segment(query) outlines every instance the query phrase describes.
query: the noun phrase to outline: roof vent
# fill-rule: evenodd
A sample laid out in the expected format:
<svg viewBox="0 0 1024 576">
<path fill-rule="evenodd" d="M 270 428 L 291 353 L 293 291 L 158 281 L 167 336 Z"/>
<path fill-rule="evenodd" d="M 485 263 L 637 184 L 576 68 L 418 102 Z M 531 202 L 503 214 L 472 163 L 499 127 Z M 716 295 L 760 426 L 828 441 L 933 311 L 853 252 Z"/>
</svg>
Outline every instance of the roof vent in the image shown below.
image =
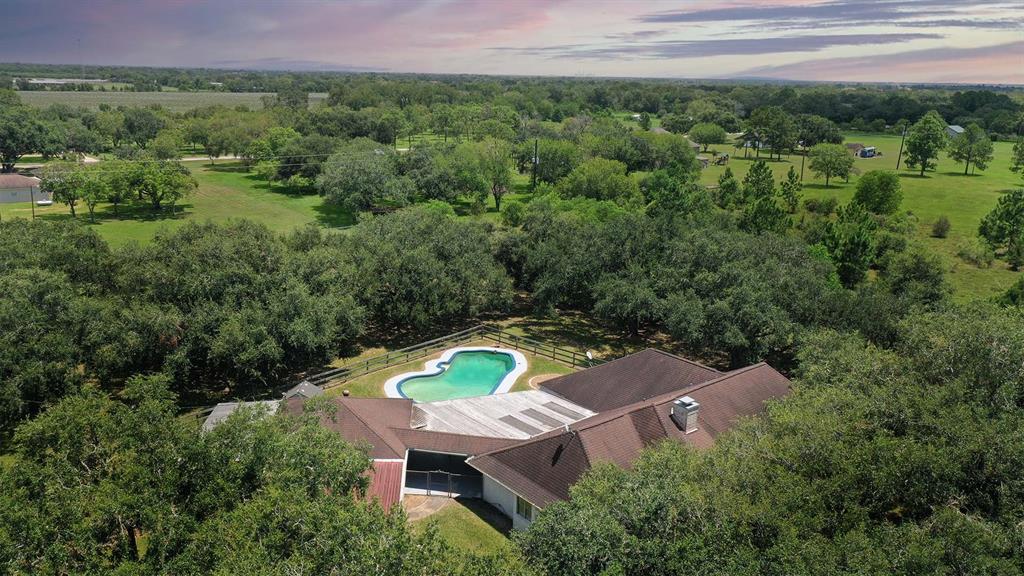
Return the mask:
<svg viewBox="0 0 1024 576">
<path fill-rule="evenodd" d="M 670 415 L 672 419 L 681 430 L 688 434 L 694 432 L 698 429 L 697 425 L 698 413 L 700 404 L 690 396 L 685 396 L 675 400 L 672 405 Z"/>
</svg>

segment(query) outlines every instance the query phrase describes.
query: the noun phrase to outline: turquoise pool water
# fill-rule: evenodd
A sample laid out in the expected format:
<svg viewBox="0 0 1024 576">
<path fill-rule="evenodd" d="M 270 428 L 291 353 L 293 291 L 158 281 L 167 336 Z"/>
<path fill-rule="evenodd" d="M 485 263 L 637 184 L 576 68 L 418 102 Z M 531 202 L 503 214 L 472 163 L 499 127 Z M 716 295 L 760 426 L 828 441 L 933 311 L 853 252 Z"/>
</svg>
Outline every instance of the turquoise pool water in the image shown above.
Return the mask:
<svg viewBox="0 0 1024 576">
<path fill-rule="evenodd" d="M 415 376 L 404 379 L 398 384 L 398 389 L 401 394 L 418 402 L 427 402 L 492 394 L 505 376 L 515 369 L 515 359 L 509 354 L 501 352 L 479 351 L 456 352 L 448 363 L 439 365 L 442 371 L 434 375 Z"/>
</svg>

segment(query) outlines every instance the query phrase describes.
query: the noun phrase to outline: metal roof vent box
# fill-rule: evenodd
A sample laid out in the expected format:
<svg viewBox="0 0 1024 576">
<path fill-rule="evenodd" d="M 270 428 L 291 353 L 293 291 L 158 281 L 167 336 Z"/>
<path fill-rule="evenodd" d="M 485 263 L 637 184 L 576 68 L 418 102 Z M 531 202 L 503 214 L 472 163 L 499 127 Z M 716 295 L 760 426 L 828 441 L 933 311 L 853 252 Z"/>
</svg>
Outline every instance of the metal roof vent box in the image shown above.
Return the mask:
<svg viewBox="0 0 1024 576">
<path fill-rule="evenodd" d="M 670 414 L 672 419 L 679 428 L 688 434 L 694 432 L 698 429 L 697 425 L 698 415 L 700 404 L 694 399 L 688 396 L 684 396 L 673 401 Z"/>
</svg>

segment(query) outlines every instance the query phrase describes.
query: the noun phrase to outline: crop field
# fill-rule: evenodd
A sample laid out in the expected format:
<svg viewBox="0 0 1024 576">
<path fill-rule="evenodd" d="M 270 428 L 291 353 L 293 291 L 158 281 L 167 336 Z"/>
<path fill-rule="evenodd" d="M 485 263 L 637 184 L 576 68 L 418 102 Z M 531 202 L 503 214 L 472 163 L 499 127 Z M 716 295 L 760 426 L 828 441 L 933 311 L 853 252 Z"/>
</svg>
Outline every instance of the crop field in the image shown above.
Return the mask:
<svg viewBox="0 0 1024 576">
<path fill-rule="evenodd" d="M 107 104 L 113 107 L 122 106 L 143 106 L 158 105 L 173 112 L 183 112 L 196 108 L 217 105 L 232 107 L 244 105 L 252 109 L 262 109 L 262 97 L 275 95 L 271 93 L 196 92 L 165 91 L 161 92 L 131 92 L 103 91 L 84 92 L 40 91 L 22 91 L 17 93 L 26 104 L 42 108 L 54 104 L 63 104 L 97 110 L 101 104 Z M 326 99 L 326 93 L 314 93 L 309 95 L 310 105 L 314 105 Z"/>
<path fill-rule="evenodd" d="M 935 171 L 930 171 L 922 178 L 919 173 L 905 168 L 901 162 L 900 174 L 904 193 L 902 208 L 916 216 L 919 239 L 946 258 L 957 299 L 987 298 L 1003 293 L 1021 273 L 1011 271 L 1006 263 L 998 260 L 989 267 L 980 268 L 964 261 L 957 256 L 958 248 L 965 241 L 976 236 L 979 222 L 995 205 L 1000 196 L 1011 189 L 1024 186 L 1020 176 L 1008 170 L 1013 143 L 996 142 L 993 162 L 985 171 L 965 176 L 963 166 L 943 154 Z M 856 160 L 855 169 L 860 173 L 872 170 L 894 170 L 900 143 L 899 135 L 847 133 L 845 142 L 875 146 L 883 153 L 881 157 Z M 824 185 L 824 179 L 816 176 L 805 165 L 804 172 L 804 198 L 822 198 L 835 197 L 841 205 L 852 198 L 857 179 L 855 174 L 848 183 L 833 178 L 828 189 Z M 733 156 L 729 164 L 736 177 L 741 180 L 753 162 L 754 152 L 747 160 L 730 145 L 719 145 L 718 150 Z M 768 163 L 779 181 L 792 165 L 800 171 L 801 155 L 783 156 L 781 160 Z M 933 224 L 943 214 L 952 224 L 947 238 L 935 238 L 930 235 Z M 702 183 L 714 185 L 725 167 L 711 166 L 702 172 Z"/>
</svg>

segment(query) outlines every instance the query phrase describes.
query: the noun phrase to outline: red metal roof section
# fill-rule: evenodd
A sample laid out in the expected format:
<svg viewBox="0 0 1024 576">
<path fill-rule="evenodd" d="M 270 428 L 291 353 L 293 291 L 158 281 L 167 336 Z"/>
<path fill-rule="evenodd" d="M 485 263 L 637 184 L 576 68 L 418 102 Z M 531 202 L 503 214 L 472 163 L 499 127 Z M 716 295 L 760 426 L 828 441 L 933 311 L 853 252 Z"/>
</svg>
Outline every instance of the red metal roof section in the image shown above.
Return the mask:
<svg viewBox="0 0 1024 576">
<path fill-rule="evenodd" d="M 383 508 L 387 509 L 400 502 L 404 480 L 403 475 L 403 461 L 397 460 L 374 460 L 372 468 L 366 473 L 370 481 L 366 499 L 377 499 Z"/>
</svg>

